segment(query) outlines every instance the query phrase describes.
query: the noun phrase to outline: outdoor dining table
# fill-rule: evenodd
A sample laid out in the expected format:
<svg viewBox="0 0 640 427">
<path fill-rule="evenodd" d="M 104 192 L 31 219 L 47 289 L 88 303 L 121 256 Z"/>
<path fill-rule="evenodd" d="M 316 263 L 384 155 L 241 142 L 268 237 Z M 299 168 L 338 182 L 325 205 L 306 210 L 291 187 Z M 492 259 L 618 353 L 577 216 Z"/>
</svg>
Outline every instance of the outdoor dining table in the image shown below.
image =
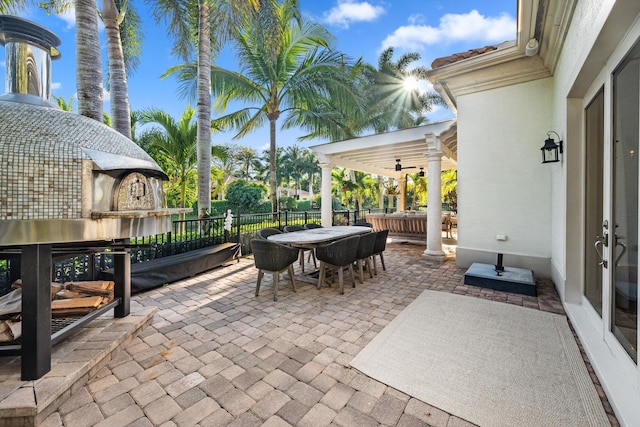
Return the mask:
<svg viewBox="0 0 640 427">
<path fill-rule="evenodd" d="M 295 246 L 315 247 L 323 243 L 326 243 L 354 235 L 371 232 L 371 228 L 360 226 L 333 226 L 329 227 L 318 228 L 272 235 L 267 239 L 275 242 Z"/>
<path fill-rule="evenodd" d="M 317 228 L 273 235 L 269 236 L 268 240 L 297 247 L 310 248 L 312 249 L 324 243 L 327 243 L 347 237 L 360 234 L 365 234 L 371 232 L 372 228 L 361 226 L 333 226 L 329 227 Z M 316 283 L 313 279 L 313 275 L 317 275 L 318 270 L 314 270 L 307 274 L 296 275 L 296 280 L 311 283 Z"/>
</svg>

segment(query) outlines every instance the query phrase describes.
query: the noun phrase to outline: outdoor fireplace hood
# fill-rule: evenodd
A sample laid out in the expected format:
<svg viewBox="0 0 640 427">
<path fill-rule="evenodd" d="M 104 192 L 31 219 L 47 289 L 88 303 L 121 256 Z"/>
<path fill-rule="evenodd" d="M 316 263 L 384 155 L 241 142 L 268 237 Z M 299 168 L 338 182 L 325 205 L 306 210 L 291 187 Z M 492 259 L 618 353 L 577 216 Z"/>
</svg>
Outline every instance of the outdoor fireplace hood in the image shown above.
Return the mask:
<svg viewBox="0 0 640 427">
<path fill-rule="evenodd" d="M 0 246 L 88 241 L 105 241 L 165 233 L 171 229 L 171 215 L 186 210 L 182 209 L 167 209 L 164 204 L 163 182 L 168 177 L 152 158 L 132 141 L 98 121 L 57 109 L 49 101 L 51 83 L 50 70 L 51 55 L 59 56 L 57 49 L 60 41 L 54 34 L 40 26 L 17 17 L 0 15 L 0 45 L 6 46 L 7 94 L 0 96 L 0 173 Z"/>
</svg>

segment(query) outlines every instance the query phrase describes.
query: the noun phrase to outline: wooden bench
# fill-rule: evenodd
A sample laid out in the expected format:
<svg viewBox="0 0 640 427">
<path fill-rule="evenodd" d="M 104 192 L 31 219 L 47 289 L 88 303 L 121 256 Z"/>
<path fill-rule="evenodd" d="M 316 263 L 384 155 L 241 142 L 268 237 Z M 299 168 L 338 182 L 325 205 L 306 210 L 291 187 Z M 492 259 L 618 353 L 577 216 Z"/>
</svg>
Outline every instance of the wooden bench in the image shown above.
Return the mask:
<svg viewBox="0 0 640 427">
<path fill-rule="evenodd" d="M 154 259 L 149 261 L 131 264 L 131 292 L 135 293 L 151 289 L 172 282 L 194 276 L 203 272 L 217 267 L 230 260 L 238 258 L 240 253 L 240 243 L 223 243 L 182 253 Z M 98 275 L 101 280 L 113 280 L 113 268 L 102 272 Z"/>
<path fill-rule="evenodd" d="M 367 222 L 373 224 L 373 231 L 378 231 L 387 229 L 391 235 L 409 236 L 426 236 L 427 232 L 427 216 L 424 214 L 370 214 L 365 217 Z M 442 231 L 447 232 L 447 237 L 451 237 L 451 215 L 448 213 L 442 213 Z"/>
</svg>

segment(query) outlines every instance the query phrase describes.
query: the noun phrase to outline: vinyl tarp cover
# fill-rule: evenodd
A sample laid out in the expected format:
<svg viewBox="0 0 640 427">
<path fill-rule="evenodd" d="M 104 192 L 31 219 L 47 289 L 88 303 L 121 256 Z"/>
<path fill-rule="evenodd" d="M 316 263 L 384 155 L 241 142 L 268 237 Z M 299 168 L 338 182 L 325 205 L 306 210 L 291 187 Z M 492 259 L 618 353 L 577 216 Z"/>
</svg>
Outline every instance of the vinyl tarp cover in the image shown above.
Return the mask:
<svg viewBox="0 0 640 427">
<path fill-rule="evenodd" d="M 131 292 L 136 293 L 151 289 L 162 285 L 193 276 L 221 265 L 239 255 L 240 245 L 236 243 L 225 243 L 156 259 L 147 262 L 135 263 L 131 265 Z M 113 280 L 113 268 L 100 273 L 100 280 Z"/>
</svg>

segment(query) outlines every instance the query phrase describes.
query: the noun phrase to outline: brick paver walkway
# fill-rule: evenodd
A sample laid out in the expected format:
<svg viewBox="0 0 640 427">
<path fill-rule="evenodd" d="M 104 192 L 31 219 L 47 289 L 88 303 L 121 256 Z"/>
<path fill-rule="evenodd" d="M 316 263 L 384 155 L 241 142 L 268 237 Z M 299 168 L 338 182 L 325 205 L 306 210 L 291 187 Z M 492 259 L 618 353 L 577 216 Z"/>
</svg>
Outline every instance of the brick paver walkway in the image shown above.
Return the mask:
<svg viewBox="0 0 640 427">
<path fill-rule="evenodd" d="M 539 298 L 529 297 L 463 285 L 463 270 L 455 268 L 452 258 L 434 269 L 420 256 L 425 247 L 396 243 L 387 245 L 385 256 L 387 270 L 353 289 L 346 286 L 342 297 L 335 287 L 318 289 L 310 284 L 301 284 L 294 295 L 287 280 L 281 281 L 278 303 L 273 301 L 270 274 L 265 275 L 260 297 L 254 296 L 257 273 L 250 258 L 171 285 L 135 296 L 131 303 L 159 308 L 153 324 L 83 387 L 76 390 L 43 424 L 47 426 L 259 426 L 379 426 L 434 426 L 463 427 L 471 424 L 368 377 L 349 367 L 350 360 L 397 315 L 425 289 L 469 295 L 563 314 L 562 306 L 550 282 L 539 281 Z M 609 405 L 603 398 L 612 425 L 618 425 Z M 604 395 L 589 364 L 599 394 Z"/>
</svg>

